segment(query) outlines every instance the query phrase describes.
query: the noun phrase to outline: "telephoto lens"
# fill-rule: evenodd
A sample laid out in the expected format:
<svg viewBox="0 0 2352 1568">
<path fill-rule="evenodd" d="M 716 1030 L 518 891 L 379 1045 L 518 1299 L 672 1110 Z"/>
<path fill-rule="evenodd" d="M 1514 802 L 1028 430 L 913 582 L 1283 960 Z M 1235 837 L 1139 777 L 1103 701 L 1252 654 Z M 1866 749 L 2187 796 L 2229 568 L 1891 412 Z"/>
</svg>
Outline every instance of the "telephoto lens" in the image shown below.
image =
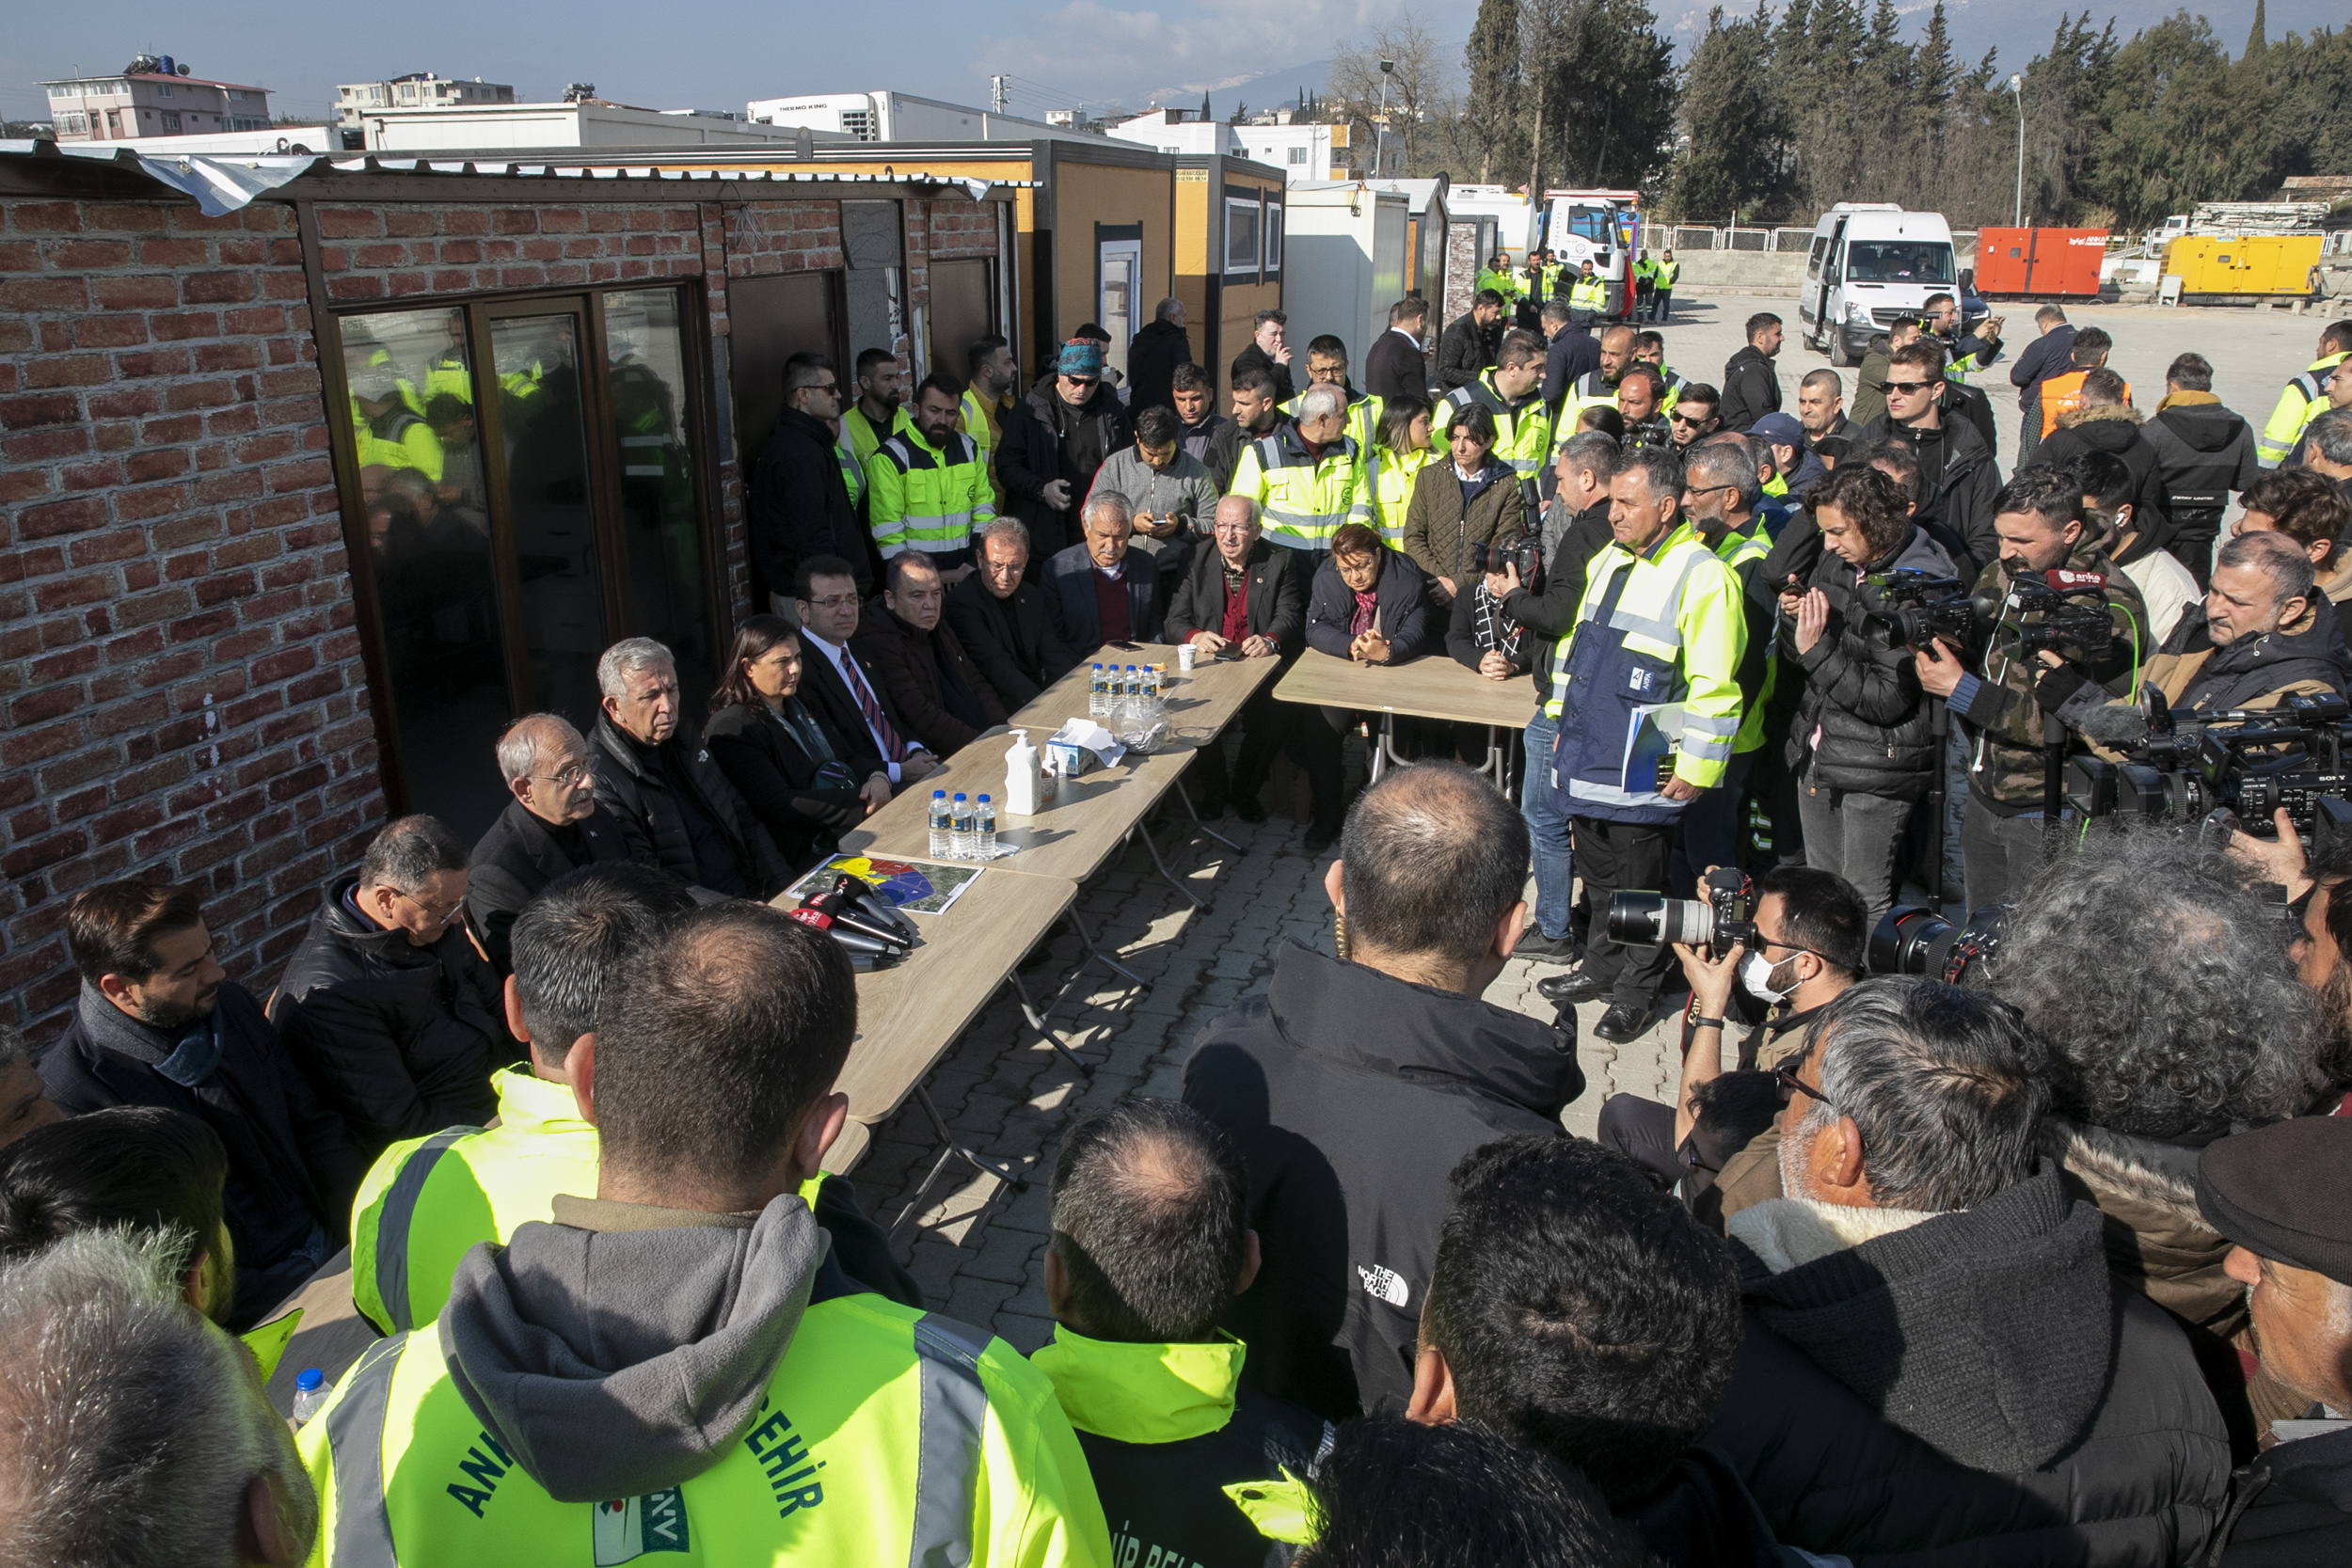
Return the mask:
<svg viewBox="0 0 2352 1568">
<path fill-rule="evenodd" d="M 1897 905 L 1883 916 L 1869 938 L 1866 954 L 1867 970 L 1873 974 L 1926 974 L 1954 985 L 1968 984 L 1994 957 L 2010 906 L 1998 903 L 1976 910 L 1963 926 L 1953 924 L 1918 906 Z"/>
<path fill-rule="evenodd" d="M 1654 892 L 1632 891 L 1613 894 L 1607 916 L 1607 932 L 1612 941 L 1632 946 L 1658 946 L 1677 943 L 1705 946 L 1712 941 L 1715 919 L 1711 906 L 1706 902 L 1668 898 Z"/>
</svg>

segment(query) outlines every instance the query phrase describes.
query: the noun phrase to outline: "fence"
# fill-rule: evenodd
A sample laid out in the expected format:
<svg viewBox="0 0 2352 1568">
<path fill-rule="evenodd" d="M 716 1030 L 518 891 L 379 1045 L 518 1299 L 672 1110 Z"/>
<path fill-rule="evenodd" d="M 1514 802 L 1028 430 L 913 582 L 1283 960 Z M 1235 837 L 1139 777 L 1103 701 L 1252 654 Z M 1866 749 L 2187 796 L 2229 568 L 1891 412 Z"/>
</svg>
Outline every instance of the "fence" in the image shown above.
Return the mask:
<svg viewBox="0 0 2352 1568">
<path fill-rule="evenodd" d="M 1651 248 L 1671 248 L 1679 251 L 1733 250 L 1764 253 L 1804 253 L 1808 249 L 1813 232 L 1813 226 L 1778 228 L 1723 225 L 1661 225 L 1650 228 L 1645 237 Z M 1963 265 L 1970 264 L 1975 253 L 1976 230 L 1954 230 L 1953 239 Z"/>
</svg>

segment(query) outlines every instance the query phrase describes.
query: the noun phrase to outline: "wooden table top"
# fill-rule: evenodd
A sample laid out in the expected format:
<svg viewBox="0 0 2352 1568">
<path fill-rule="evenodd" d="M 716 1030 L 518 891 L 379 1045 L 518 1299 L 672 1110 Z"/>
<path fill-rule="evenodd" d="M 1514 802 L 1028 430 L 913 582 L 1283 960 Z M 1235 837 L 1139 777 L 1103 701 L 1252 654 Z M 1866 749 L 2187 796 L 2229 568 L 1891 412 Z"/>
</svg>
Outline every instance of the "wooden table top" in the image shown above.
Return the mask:
<svg viewBox="0 0 2352 1568">
<path fill-rule="evenodd" d="M 1489 680 L 1443 654 L 1430 654 L 1395 667 L 1365 665 L 1310 648 L 1300 656 L 1274 690 L 1281 701 L 1523 729 L 1535 711 L 1532 675 L 1520 674 L 1502 681 Z"/>
<path fill-rule="evenodd" d="M 999 847 L 1015 850 L 992 863 L 1029 875 L 1083 882 L 1093 876 L 1181 775 L 1195 752 L 1212 742 L 1253 693 L 1274 676 L 1279 661 L 1269 658 L 1205 664 L 1188 676 L 1175 671 L 1174 649 L 1165 645 L 1146 645 L 1135 653 L 1104 648 L 1104 662 L 1115 653 L 1122 663 L 1166 662 L 1172 681 L 1165 695 L 1171 733 L 1149 756 L 1125 755 L 1117 765 L 1059 782 L 1057 799 L 1034 816 L 1013 817 L 1003 812 L 1005 754 L 1012 743 L 1009 734 L 970 742 L 940 773 L 918 783 L 841 837 L 842 852 L 929 859 L 928 801 L 932 789 L 996 797 Z M 1087 717 L 1090 658 L 1016 714 L 1009 727 L 1026 730 L 1032 745 L 1041 745 L 1065 721 Z"/>
<path fill-rule="evenodd" d="M 850 1097 L 850 1127 L 827 1154 L 824 1168 L 845 1174 L 865 1151 L 867 1129 L 895 1112 L 1075 897 L 1077 884 L 1065 879 L 1026 874 L 998 863 L 971 882 L 946 911 L 937 914 L 910 911 L 922 941 L 898 965 L 858 974 L 859 1030 L 835 1087 Z M 775 906 L 788 909 L 795 901 L 779 895 Z"/>
</svg>

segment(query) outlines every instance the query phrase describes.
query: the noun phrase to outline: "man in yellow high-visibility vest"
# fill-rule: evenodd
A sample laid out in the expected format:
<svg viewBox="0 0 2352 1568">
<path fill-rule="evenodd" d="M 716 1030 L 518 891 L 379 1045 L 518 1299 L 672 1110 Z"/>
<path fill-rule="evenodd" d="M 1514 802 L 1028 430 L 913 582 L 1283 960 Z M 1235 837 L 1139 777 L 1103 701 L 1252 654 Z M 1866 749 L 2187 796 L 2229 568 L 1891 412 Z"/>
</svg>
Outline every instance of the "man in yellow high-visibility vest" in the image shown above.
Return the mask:
<svg viewBox="0 0 2352 1568">
<path fill-rule="evenodd" d="M 2333 368 L 2352 356 L 2352 320 L 2339 320 L 2326 328 L 2320 338 L 2315 361 L 2287 382 L 2273 411 L 2257 438 L 2257 458 L 2265 467 L 2275 467 L 2290 453 L 2312 420 L 2329 405 L 2325 386 Z"/>
<path fill-rule="evenodd" d="M 968 384 L 961 399 L 961 432 L 975 444 L 987 473 L 993 505 L 1001 511 L 1006 497 L 995 469 L 995 454 L 1001 439 L 1001 416 L 1009 409 L 1019 375 L 1017 364 L 1005 337 L 993 334 L 976 340 L 967 353 Z"/>
</svg>

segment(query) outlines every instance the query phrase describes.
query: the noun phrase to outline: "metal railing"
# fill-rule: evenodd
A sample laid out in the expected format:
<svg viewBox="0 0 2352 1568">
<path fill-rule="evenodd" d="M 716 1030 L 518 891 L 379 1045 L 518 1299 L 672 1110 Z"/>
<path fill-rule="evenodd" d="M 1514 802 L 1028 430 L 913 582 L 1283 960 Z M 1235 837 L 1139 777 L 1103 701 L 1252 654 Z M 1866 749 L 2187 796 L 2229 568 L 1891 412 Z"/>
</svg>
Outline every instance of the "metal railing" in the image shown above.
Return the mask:
<svg viewBox="0 0 2352 1568">
<path fill-rule="evenodd" d="M 1651 248 L 1671 248 L 1680 251 L 1732 250 L 1761 253 L 1804 253 L 1809 249 L 1814 227 L 1754 227 L 1729 224 L 1658 224 L 1645 231 Z M 1976 230 L 1954 230 L 1953 237 L 1961 266 L 1972 265 L 1977 235 Z"/>
</svg>

